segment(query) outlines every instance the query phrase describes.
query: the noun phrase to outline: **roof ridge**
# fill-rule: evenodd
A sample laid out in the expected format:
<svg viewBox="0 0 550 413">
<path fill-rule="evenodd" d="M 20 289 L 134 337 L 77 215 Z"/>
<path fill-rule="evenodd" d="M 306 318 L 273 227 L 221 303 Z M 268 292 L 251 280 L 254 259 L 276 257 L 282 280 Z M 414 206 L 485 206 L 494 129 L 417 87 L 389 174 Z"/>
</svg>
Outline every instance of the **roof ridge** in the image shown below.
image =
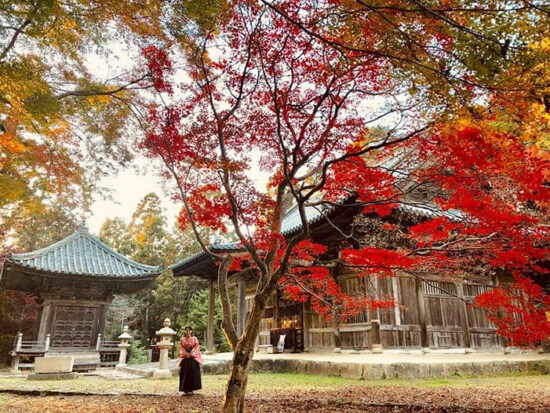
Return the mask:
<svg viewBox="0 0 550 413">
<path fill-rule="evenodd" d="M 104 251 L 108 253 L 113 255 L 118 258 L 122 261 L 128 264 L 142 269 L 159 270 L 161 266 L 154 266 L 137 262 L 121 254 L 104 243 L 97 237 L 92 234 L 88 232 L 85 235 L 100 248 Z"/>
<path fill-rule="evenodd" d="M 68 236 L 50 245 L 37 250 L 28 252 L 20 253 L 10 253 L 10 257 L 16 257 L 22 259 L 28 259 L 35 258 L 50 252 L 63 246 L 68 244 L 72 241 L 79 236 L 79 232 L 76 231 Z"/>
<path fill-rule="evenodd" d="M 86 243 L 92 248 L 96 248 L 103 254 L 110 256 L 117 268 L 108 268 L 102 265 L 107 272 L 114 274 L 127 272 L 122 268 L 126 266 L 131 274 L 143 272 L 150 273 L 159 273 L 162 267 L 140 263 L 124 256 L 103 242 L 97 237 L 81 226 L 76 231 L 59 241 L 46 247 L 34 251 L 23 253 L 13 253 L 8 256 L 13 261 L 18 262 L 22 265 L 26 266 L 37 267 L 27 261 L 36 260 L 41 261 L 41 259 L 50 255 L 66 247 L 72 246 L 75 251 L 83 251 L 87 250 Z M 86 273 L 91 273 L 87 256 L 74 256 L 73 259 L 81 261 L 79 263 L 75 262 L 73 266 L 80 267 Z"/>
</svg>

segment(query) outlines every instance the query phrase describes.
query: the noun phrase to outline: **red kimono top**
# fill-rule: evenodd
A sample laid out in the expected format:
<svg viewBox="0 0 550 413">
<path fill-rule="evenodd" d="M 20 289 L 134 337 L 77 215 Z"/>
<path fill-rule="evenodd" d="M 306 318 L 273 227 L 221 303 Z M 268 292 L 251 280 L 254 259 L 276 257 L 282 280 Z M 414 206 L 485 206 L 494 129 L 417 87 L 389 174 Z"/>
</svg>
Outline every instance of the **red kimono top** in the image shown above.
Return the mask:
<svg viewBox="0 0 550 413">
<path fill-rule="evenodd" d="M 199 344 L 198 340 L 195 336 L 189 337 L 185 336 L 180 339 L 180 344 L 179 353 L 180 353 L 179 360 L 180 364 L 182 360 L 186 354 L 190 354 L 199 364 L 203 363 L 202 359 L 202 355 L 199 348 Z M 192 348 L 190 352 L 187 352 L 186 347 L 190 347 Z"/>
</svg>

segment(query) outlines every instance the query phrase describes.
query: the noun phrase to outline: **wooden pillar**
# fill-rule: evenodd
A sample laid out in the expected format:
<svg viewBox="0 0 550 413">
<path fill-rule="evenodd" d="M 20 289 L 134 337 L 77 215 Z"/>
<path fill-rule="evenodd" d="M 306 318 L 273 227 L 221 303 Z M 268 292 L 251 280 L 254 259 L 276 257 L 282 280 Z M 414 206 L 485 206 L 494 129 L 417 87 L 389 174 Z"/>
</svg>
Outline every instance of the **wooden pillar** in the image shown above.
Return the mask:
<svg viewBox="0 0 550 413">
<path fill-rule="evenodd" d="M 107 302 L 103 304 L 102 304 L 98 307 L 97 314 L 97 333 L 96 337 L 99 337 L 99 334 L 104 335 L 105 323 L 106 314 L 108 309 L 109 303 Z M 147 342 L 143 343 L 147 345 Z M 97 340 L 95 344 L 97 345 Z"/>
<path fill-rule="evenodd" d="M 274 319 L 274 324 L 273 328 L 279 328 L 280 326 L 280 317 L 279 302 L 279 298 L 278 289 L 275 289 L 275 292 L 273 298 Z"/>
<path fill-rule="evenodd" d="M 55 305 L 50 300 L 45 300 L 42 305 L 42 309 L 40 319 L 40 323 L 37 337 L 37 341 L 45 341 L 47 335 L 52 333 L 53 316 Z"/>
<path fill-rule="evenodd" d="M 395 323 L 395 325 L 401 325 L 401 309 L 399 304 L 397 304 L 401 301 L 399 291 L 400 287 L 400 283 L 398 277 L 395 276 L 391 278 L 392 285 L 392 289 L 393 297 L 396 303 L 394 307 Z"/>
<path fill-rule="evenodd" d="M 420 329 L 421 346 L 424 352 L 429 352 L 429 343 L 427 331 L 426 314 L 426 308 L 425 304 L 423 288 L 421 279 L 415 276 L 416 296 L 417 300 L 418 314 Z"/>
<path fill-rule="evenodd" d="M 381 341 L 380 326 L 380 321 L 378 320 L 371 320 L 371 332 L 370 330 L 371 338 L 370 336 L 371 346 L 372 352 L 376 354 L 382 353 L 383 349 Z"/>
<path fill-rule="evenodd" d="M 309 323 L 310 325 L 309 313 L 310 301 L 308 300 L 309 301 L 303 303 L 303 310 L 302 325 L 303 341 L 304 351 L 307 351 L 309 348 Z"/>
<path fill-rule="evenodd" d="M 471 344 L 468 317 L 467 306 L 465 299 L 464 291 L 464 287 L 462 283 L 455 283 L 458 295 L 461 299 L 462 303 L 461 307 L 463 312 L 464 320 L 464 327 L 465 331 L 464 333 L 465 337 L 464 338 L 465 350 L 466 354 L 471 352 Z"/>
<path fill-rule="evenodd" d="M 237 335 L 240 337 L 243 333 L 246 320 L 246 283 L 245 279 L 241 277 L 238 281 L 238 292 L 237 315 Z"/>
<path fill-rule="evenodd" d="M 209 282 L 209 289 L 208 312 L 207 328 L 206 343 L 206 354 L 212 354 L 216 352 L 214 341 L 214 321 L 215 299 L 215 293 L 214 284 L 215 282 L 212 278 Z"/>
</svg>

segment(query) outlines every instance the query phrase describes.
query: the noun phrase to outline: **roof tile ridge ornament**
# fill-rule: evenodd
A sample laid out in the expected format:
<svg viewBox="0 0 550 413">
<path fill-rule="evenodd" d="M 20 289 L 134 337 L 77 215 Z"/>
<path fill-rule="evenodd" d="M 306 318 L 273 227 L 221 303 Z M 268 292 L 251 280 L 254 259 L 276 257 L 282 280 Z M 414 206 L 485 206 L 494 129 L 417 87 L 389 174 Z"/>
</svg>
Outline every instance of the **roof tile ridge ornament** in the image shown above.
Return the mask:
<svg viewBox="0 0 550 413">
<path fill-rule="evenodd" d="M 83 219 L 78 226 L 76 231 L 80 233 L 86 234 L 90 234 L 87 224 L 86 219 Z"/>
</svg>

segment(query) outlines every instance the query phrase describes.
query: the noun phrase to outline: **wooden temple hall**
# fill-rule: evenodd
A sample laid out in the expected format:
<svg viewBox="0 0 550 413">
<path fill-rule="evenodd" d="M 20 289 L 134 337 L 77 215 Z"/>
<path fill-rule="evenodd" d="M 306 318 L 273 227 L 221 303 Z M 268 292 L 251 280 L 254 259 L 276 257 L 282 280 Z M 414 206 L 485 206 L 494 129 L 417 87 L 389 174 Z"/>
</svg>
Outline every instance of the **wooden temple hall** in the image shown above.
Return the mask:
<svg viewBox="0 0 550 413">
<path fill-rule="evenodd" d="M 9 255 L 4 262 L 3 271 L 0 275 L 0 288 L 22 291 L 38 296 L 40 304 L 39 324 L 36 337 L 17 337 L 12 354 L 12 369 L 31 367 L 35 356 L 75 355 L 74 368 L 84 370 L 103 365 L 114 365 L 118 360 L 119 353 L 118 342 L 110 342 L 102 339 L 105 323 L 106 312 L 114 294 L 126 294 L 135 292 L 145 287 L 153 281 L 160 272 L 159 267 L 146 265 L 135 262 L 121 255 L 89 233 L 85 225 L 81 225 L 74 233 L 62 240 L 45 248 L 32 252 Z"/>
<path fill-rule="evenodd" d="M 393 309 L 366 311 L 337 325 L 327 323 L 311 309 L 310 303 L 298 303 L 287 300 L 280 290 L 274 294 L 265 312 L 257 347 L 268 351 L 271 346 L 276 348 L 280 334 L 285 334 L 285 350 L 293 351 L 332 350 L 336 348 L 379 351 L 383 349 L 415 348 L 432 349 L 462 348 L 469 349 L 488 349 L 502 346 L 494 327 L 481 310 L 469 307 L 465 304 L 489 287 L 495 280 L 468 278 L 468 281 L 458 283 L 435 277 L 424 280 L 405 275 L 375 280 L 373 286 L 355 273 L 341 269 L 333 273 L 341 287 L 349 294 L 366 295 L 377 293 L 392 296 L 402 304 Z M 369 245 L 369 230 L 360 231 L 356 224 L 356 218 L 361 215 L 360 208 L 342 205 L 337 207 L 332 206 L 321 212 L 314 208 L 306 208 L 313 240 L 327 245 L 330 256 L 337 257 L 343 241 L 342 234 L 353 232 L 354 238 L 364 239 L 364 245 Z M 213 339 L 213 318 L 217 273 L 217 266 L 205 253 L 201 252 L 187 258 L 171 267 L 175 276 L 197 276 L 210 280 L 209 318 L 206 344 L 209 351 L 215 351 Z M 427 219 L 433 218 L 439 213 L 431 206 L 424 206 L 419 202 L 401 206 L 384 220 L 412 225 Z M 247 313 L 250 309 L 256 283 L 251 279 L 231 280 L 231 274 L 229 279 L 237 289 L 237 329 L 240 333 L 244 327 Z M 283 220 L 282 234 L 289 238 L 301 228 L 298 210 L 290 210 Z M 242 252 L 237 244 L 211 244 L 212 251 L 220 253 Z"/>
</svg>

